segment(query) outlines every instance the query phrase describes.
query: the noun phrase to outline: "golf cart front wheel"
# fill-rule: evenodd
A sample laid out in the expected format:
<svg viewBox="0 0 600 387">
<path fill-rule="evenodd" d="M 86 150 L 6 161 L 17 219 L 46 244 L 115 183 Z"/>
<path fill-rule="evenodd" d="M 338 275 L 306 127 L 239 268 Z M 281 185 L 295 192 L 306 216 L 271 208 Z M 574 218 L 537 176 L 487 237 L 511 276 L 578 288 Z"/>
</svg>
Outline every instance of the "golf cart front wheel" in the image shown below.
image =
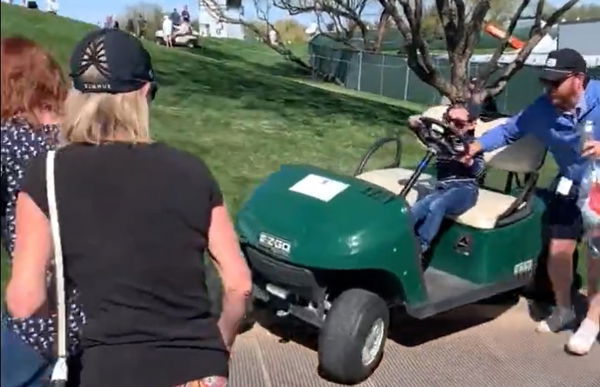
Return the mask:
<svg viewBox="0 0 600 387">
<path fill-rule="evenodd" d="M 389 310 L 384 300 L 376 294 L 363 289 L 349 289 L 341 294 L 334 302 L 332 307 L 328 313 L 325 323 L 319 335 L 319 365 L 322 375 L 335 382 L 347 384 L 359 383 L 369 377 L 379 364 L 383 356 L 383 351 L 388 332 L 389 320 Z"/>
</svg>

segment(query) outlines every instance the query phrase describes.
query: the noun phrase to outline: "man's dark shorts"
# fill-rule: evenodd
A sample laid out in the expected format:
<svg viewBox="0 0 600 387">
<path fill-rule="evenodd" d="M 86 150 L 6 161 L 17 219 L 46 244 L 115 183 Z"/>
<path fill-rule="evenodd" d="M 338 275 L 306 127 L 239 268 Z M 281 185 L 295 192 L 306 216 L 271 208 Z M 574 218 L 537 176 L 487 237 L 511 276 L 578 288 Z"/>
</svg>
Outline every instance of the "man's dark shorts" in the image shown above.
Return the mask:
<svg viewBox="0 0 600 387">
<path fill-rule="evenodd" d="M 557 178 L 550 186 L 545 196 L 546 207 L 545 222 L 548 228 L 548 237 L 552 239 L 557 239 L 580 240 L 584 233 L 582 214 L 580 209 L 577 204 L 579 187 L 573 184 L 569 195 L 563 195 L 556 192 L 559 179 Z"/>
</svg>

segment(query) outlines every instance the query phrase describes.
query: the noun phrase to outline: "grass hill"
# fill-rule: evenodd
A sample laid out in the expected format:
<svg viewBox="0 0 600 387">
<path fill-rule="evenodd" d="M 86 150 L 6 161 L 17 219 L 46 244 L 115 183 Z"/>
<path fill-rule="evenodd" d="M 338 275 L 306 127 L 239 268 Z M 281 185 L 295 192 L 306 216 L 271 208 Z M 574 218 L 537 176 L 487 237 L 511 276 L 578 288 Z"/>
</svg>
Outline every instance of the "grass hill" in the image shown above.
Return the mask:
<svg viewBox="0 0 600 387">
<path fill-rule="evenodd" d="M 258 43 L 207 40 L 205 48 L 193 51 L 160 47 L 149 41 L 146 45 L 152 56 L 159 83 L 158 95 L 152 106 L 151 129 L 156 138 L 189 151 L 205 159 L 216 175 L 222 185 L 229 204 L 235 210 L 242 200 L 259 180 L 284 162 L 309 162 L 344 172 L 350 172 L 368 145 L 391 129 L 401 127 L 410 111 L 405 108 L 325 90 L 289 79 L 294 70 L 276 54 Z M 88 31 L 96 27 L 68 19 L 8 5 L 2 4 L 1 21 L 1 33 L 3 37 L 18 34 L 35 40 L 51 51 L 65 68 L 73 45 Z"/>
<path fill-rule="evenodd" d="M 231 210 L 235 212 L 243 201 L 261 180 L 284 163 L 309 163 L 345 173 L 351 173 L 368 146 L 385 134 L 400 132 L 404 141 L 403 164 L 413 165 L 422 154 L 411 135 L 404 131 L 405 120 L 419 105 L 346 90 L 312 81 L 305 75 L 300 74 L 279 56 L 261 44 L 242 41 L 208 39 L 204 41 L 203 48 L 195 50 L 164 48 L 149 42 L 144 43 L 152 56 L 159 84 L 158 95 L 151 108 L 151 129 L 156 139 L 188 151 L 204 159 L 219 181 Z M 65 70 L 71 50 L 83 34 L 97 27 L 73 20 L 2 3 L 1 8 L 1 37 L 20 35 L 35 40 L 53 53 Z M 372 166 L 391 161 L 391 148 L 375 159 Z M 553 165 L 548 165 L 546 176 L 552 175 Z M 6 278 L 7 270 L 3 264 L 2 277 Z"/>
<path fill-rule="evenodd" d="M 412 111 L 400 105 L 381 102 L 381 97 L 371 100 L 359 97 L 351 93 L 339 93 L 309 85 L 309 81 L 292 79 L 297 75 L 294 68 L 282 60 L 280 56 L 259 43 L 228 40 L 206 40 L 204 48 L 196 50 L 168 49 L 149 42 L 145 44 L 152 56 L 160 89 L 151 109 L 151 128 L 156 139 L 188 151 L 204 159 L 213 171 L 221 185 L 228 204 L 233 212 L 261 180 L 284 163 L 311 163 L 342 172 L 352 172 L 366 148 L 379 137 L 392 130 L 398 130 Z M 68 58 L 76 42 L 95 26 L 2 3 L 1 8 L 1 37 L 19 35 L 35 40 L 53 53 L 67 73 Z M 417 153 L 408 151 L 412 163 L 416 160 Z"/>
</svg>

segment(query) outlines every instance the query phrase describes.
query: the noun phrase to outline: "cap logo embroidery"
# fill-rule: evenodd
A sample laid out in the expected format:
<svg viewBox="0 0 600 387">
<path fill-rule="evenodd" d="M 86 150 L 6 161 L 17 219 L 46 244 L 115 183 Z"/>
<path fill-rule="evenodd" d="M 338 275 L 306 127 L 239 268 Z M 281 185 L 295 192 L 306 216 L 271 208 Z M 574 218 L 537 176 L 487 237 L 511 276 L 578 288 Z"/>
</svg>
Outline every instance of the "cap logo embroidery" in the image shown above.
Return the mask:
<svg viewBox="0 0 600 387">
<path fill-rule="evenodd" d="M 546 62 L 546 67 L 556 67 L 557 61 L 555 58 L 548 58 Z"/>
<path fill-rule="evenodd" d="M 79 73 L 82 74 L 86 72 L 92 66 L 100 73 L 96 76 L 98 83 L 104 83 L 109 78 L 110 70 L 108 65 L 104 41 L 104 37 L 100 37 L 90 42 L 84 50 L 80 63 L 81 68 Z M 85 83 L 89 85 L 91 83 Z"/>
</svg>

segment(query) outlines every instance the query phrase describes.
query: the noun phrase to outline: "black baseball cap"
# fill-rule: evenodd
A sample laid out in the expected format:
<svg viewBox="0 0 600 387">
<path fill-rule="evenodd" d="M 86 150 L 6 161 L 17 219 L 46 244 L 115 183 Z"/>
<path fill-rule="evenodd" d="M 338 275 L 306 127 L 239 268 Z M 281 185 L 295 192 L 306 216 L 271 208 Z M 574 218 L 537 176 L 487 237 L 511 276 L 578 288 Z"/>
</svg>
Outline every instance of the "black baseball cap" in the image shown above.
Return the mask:
<svg viewBox="0 0 600 387">
<path fill-rule="evenodd" d="M 568 48 L 551 51 L 548 56 L 544 67 L 540 75 L 540 79 L 545 81 L 556 82 L 561 81 L 573 74 L 580 73 L 587 74 L 587 63 L 581 54 L 576 50 Z"/>
<path fill-rule="evenodd" d="M 70 59 L 70 75 L 73 80 L 74 87 L 84 93 L 92 93 L 96 92 L 117 94 L 138 90 L 148 83 L 152 83 L 152 94 L 156 91 L 155 79 L 150 56 L 139 40 L 128 33 L 117 29 L 103 28 L 92 32 L 85 36 L 76 46 Z M 92 65 L 99 72 L 97 77 L 81 77 Z"/>
</svg>

